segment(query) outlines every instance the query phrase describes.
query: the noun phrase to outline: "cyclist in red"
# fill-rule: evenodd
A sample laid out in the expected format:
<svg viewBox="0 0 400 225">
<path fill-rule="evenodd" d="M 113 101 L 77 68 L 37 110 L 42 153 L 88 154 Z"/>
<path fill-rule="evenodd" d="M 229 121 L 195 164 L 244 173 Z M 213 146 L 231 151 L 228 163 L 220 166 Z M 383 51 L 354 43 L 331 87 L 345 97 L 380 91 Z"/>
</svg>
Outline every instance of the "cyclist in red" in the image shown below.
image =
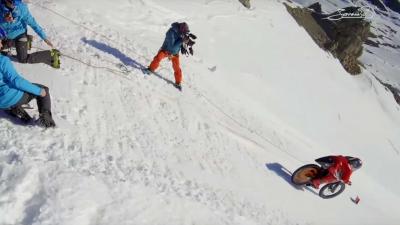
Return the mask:
<svg viewBox="0 0 400 225">
<path fill-rule="evenodd" d="M 319 189 L 319 185 L 323 183 L 332 183 L 338 181 L 342 181 L 347 184 L 351 185 L 350 177 L 351 177 L 353 171 L 357 170 L 358 169 L 362 166 L 362 161 L 358 158 L 352 157 L 339 155 L 337 156 L 331 156 L 327 157 L 330 162 L 332 162 L 332 165 L 327 169 L 328 173 L 327 175 L 321 178 L 317 178 L 312 180 L 311 183 L 314 188 Z"/>
</svg>

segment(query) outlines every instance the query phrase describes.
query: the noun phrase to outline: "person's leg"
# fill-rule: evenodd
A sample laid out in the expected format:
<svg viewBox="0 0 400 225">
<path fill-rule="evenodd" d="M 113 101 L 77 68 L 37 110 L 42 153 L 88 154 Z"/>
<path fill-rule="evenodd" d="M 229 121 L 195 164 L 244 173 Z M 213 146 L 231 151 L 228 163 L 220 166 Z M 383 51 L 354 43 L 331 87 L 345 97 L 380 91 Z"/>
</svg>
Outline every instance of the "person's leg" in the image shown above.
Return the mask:
<svg viewBox="0 0 400 225">
<path fill-rule="evenodd" d="M 174 72 L 175 79 L 175 83 L 179 85 L 181 84 L 182 80 L 182 72 L 180 66 L 179 55 L 177 54 L 172 57 L 172 64 Z"/>
<path fill-rule="evenodd" d="M 51 108 L 51 100 L 49 90 L 49 88 L 43 85 L 39 84 L 34 84 L 46 90 L 46 96 L 42 97 L 43 96 L 38 96 L 25 92 L 20 101 L 9 109 L 7 112 L 14 116 L 15 116 L 26 122 L 28 122 L 33 119 L 29 116 L 29 115 L 22 107 L 22 105 L 29 103 L 32 99 L 36 99 L 39 113 L 39 123 L 43 126 L 47 128 L 56 126 L 55 125 L 55 123 L 52 117 Z"/>
<path fill-rule="evenodd" d="M 333 175 L 329 174 L 321 178 L 314 179 L 312 180 L 312 184 L 314 187 L 314 188 L 318 189 L 321 184 L 326 183 L 331 183 L 337 181 L 337 180 Z"/>
<path fill-rule="evenodd" d="M 52 66 L 52 60 L 51 51 L 49 50 L 43 50 L 45 51 L 40 51 L 29 54 L 27 59 L 27 63 L 33 64 L 40 63 L 44 63 L 48 65 Z"/>
<path fill-rule="evenodd" d="M 53 50 L 47 50 L 35 52 L 28 55 L 27 63 L 35 64 L 36 63 L 44 63 L 54 68 L 60 68 L 60 57 L 61 55 L 59 51 L 55 49 L 51 49 Z"/>
<path fill-rule="evenodd" d="M 44 63 L 51 66 L 55 68 L 60 68 L 60 64 L 59 60 L 60 54 L 58 50 L 46 50 L 35 52 L 31 54 L 28 54 L 29 44 L 29 40 L 27 34 L 23 34 L 14 39 L 16 51 L 17 53 L 17 58 L 20 63 L 28 63 L 33 64 L 40 63 Z"/>
<path fill-rule="evenodd" d="M 27 34 L 23 34 L 14 39 L 16 51 L 17 53 L 17 58 L 20 63 L 27 63 L 28 61 L 28 39 L 26 35 Z"/>
<path fill-rule="evenodd" d="M 51 127 L 55 127 L 56 124 L 55 123 L 52 117 L 51 108 L 51 100 L 49 90 L 49 88 L 43 85 L 39 84 L 34 84 L 46 90 L 46 96 L 42 97 L 43 96 L 35 96 L 37 103 L 39 114 L 39 123 L 43 126 L 47 128 Z"/>
<path fill-rule="evenodd" d="M 33 99 L 37 96 L 34 95 L 26 92 L 25 91 L 23 95 L 16 105 L 13 106 L 21 106 L 27 104 Z"/>
<path fill-rule="evenodd" d="M 32 117 L 26 112 L 22 106 L 23 105 L 28 103 L 35 97 L 32 94 L 24 92 L 23 97 L 22 95 L 21 99 L 18 101 L 19 102 L 8 109 L 4 111 L 9 114 L 11 114 L 10 115 L 20 119 L 24 122 L 26 123 L 31 121 L 32 119 Z"/>
<path fill-rule="evenodd" d="M 36 85 L 46 90 L 46 96 L 42 97 L 43 96 L 35 96 L 35 97 L 37 101 L 38 110 L 40 114 L 48 112 L 51 114 L 51 100 L 49 90 L 49 88 L 43 85 L 35 83 L 35 85 Z"/>
<path fill-rule="evenodd" d="M 11 54 L 11 48 L 14 47 L 15 43 L 14 45 L 14 40 L 1 40 L 2 47 L 0 49 L 2 55 L 6 56 L 10 56 Z"/>
<path fill-rule="evenodd" d="M 168 56 L 168 53 L 165 51 L 160 50 L 154 58 L 150 65 L 149 65 L 148 69 L 152 72 L 153 72 L 158 68 L 161 61 L 163 59 Z"/>
</svg>

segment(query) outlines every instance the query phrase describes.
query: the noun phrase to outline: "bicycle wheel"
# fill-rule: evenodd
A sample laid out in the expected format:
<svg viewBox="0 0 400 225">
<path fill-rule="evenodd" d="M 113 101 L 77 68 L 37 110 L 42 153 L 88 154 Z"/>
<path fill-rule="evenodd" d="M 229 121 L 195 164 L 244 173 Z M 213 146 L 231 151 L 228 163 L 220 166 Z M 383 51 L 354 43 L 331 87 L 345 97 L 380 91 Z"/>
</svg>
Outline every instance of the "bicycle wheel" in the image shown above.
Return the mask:
<svg viewBox="0 0 400 225">
<path fill-rule="evenodd" d="M 343 182 L 340 181 L 332 183 L 324 185 L 319 192 L 319 196 L 322 198 L 327 199 L 335 197 L 340 194 L 345 190 L 345 185 Z"/>
<path fill-rule="evenodd" d="M 307 164 L 297 169 L 292 175 L 291 179 L 292 183 L 293 183 L 297 185 L 303 185 L 308 183 L 314 178 L 318 175 L 321 169 L 318 165 L 314 164 Z"/>
</svg>

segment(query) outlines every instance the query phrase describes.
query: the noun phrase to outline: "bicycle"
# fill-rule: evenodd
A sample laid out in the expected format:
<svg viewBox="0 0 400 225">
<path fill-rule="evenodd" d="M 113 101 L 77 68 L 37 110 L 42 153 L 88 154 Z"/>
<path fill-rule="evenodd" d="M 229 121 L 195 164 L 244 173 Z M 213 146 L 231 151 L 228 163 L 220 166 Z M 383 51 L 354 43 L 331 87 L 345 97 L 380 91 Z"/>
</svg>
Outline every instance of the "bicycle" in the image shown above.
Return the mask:
<svg viewBox="0 0 400 225">
<path fill-rule="evenodd" d="M 309 164 L 302 166 L 295 171 L 292 175 L 291 179 L 292 183 L 299 186 L 310 185 L 312 180 L 314 179 L 323 177 L 327 175 L 329 166 L 332 164 L 328 157 L 324 157 L 314 160 L 321 165 Z M 321 188 L 319 192 L 319 196 L 324 199 L 329 199 L 337 196 L 342 193 L 345 189 L 345 184 L 341 181 L 337 181 L 335 182 L 326 184 Z"/>
</svg>

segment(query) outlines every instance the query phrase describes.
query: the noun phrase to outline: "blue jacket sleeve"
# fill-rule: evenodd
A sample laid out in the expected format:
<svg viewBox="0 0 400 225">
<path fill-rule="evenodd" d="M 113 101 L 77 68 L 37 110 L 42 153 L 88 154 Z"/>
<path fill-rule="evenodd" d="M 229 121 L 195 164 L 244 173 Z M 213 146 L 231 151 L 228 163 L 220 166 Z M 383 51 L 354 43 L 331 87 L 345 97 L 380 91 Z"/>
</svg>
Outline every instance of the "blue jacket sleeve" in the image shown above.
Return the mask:
<svg viewBox="0 0 400 225">
<path fill-rule="evenodd" d="M 47 36 L 43 30 L 36 21 L 29 11 L 28 7 L 23 3 L 22 2 L 19 6 L 24 19 L 27 25 L 28 24 L 43 40 L 47 39 Z"/>
<path fill-rule="evenodd" d="M 7 80 L 9 85 L 14 88 L 39 96 L 41 91 L 40 87 L 29 82 L 19 75 L 13 66 L 10 60 L 9 60 L 6 56 L 3 62 L 2 70 L 4 78 Z"/>
</svg>

